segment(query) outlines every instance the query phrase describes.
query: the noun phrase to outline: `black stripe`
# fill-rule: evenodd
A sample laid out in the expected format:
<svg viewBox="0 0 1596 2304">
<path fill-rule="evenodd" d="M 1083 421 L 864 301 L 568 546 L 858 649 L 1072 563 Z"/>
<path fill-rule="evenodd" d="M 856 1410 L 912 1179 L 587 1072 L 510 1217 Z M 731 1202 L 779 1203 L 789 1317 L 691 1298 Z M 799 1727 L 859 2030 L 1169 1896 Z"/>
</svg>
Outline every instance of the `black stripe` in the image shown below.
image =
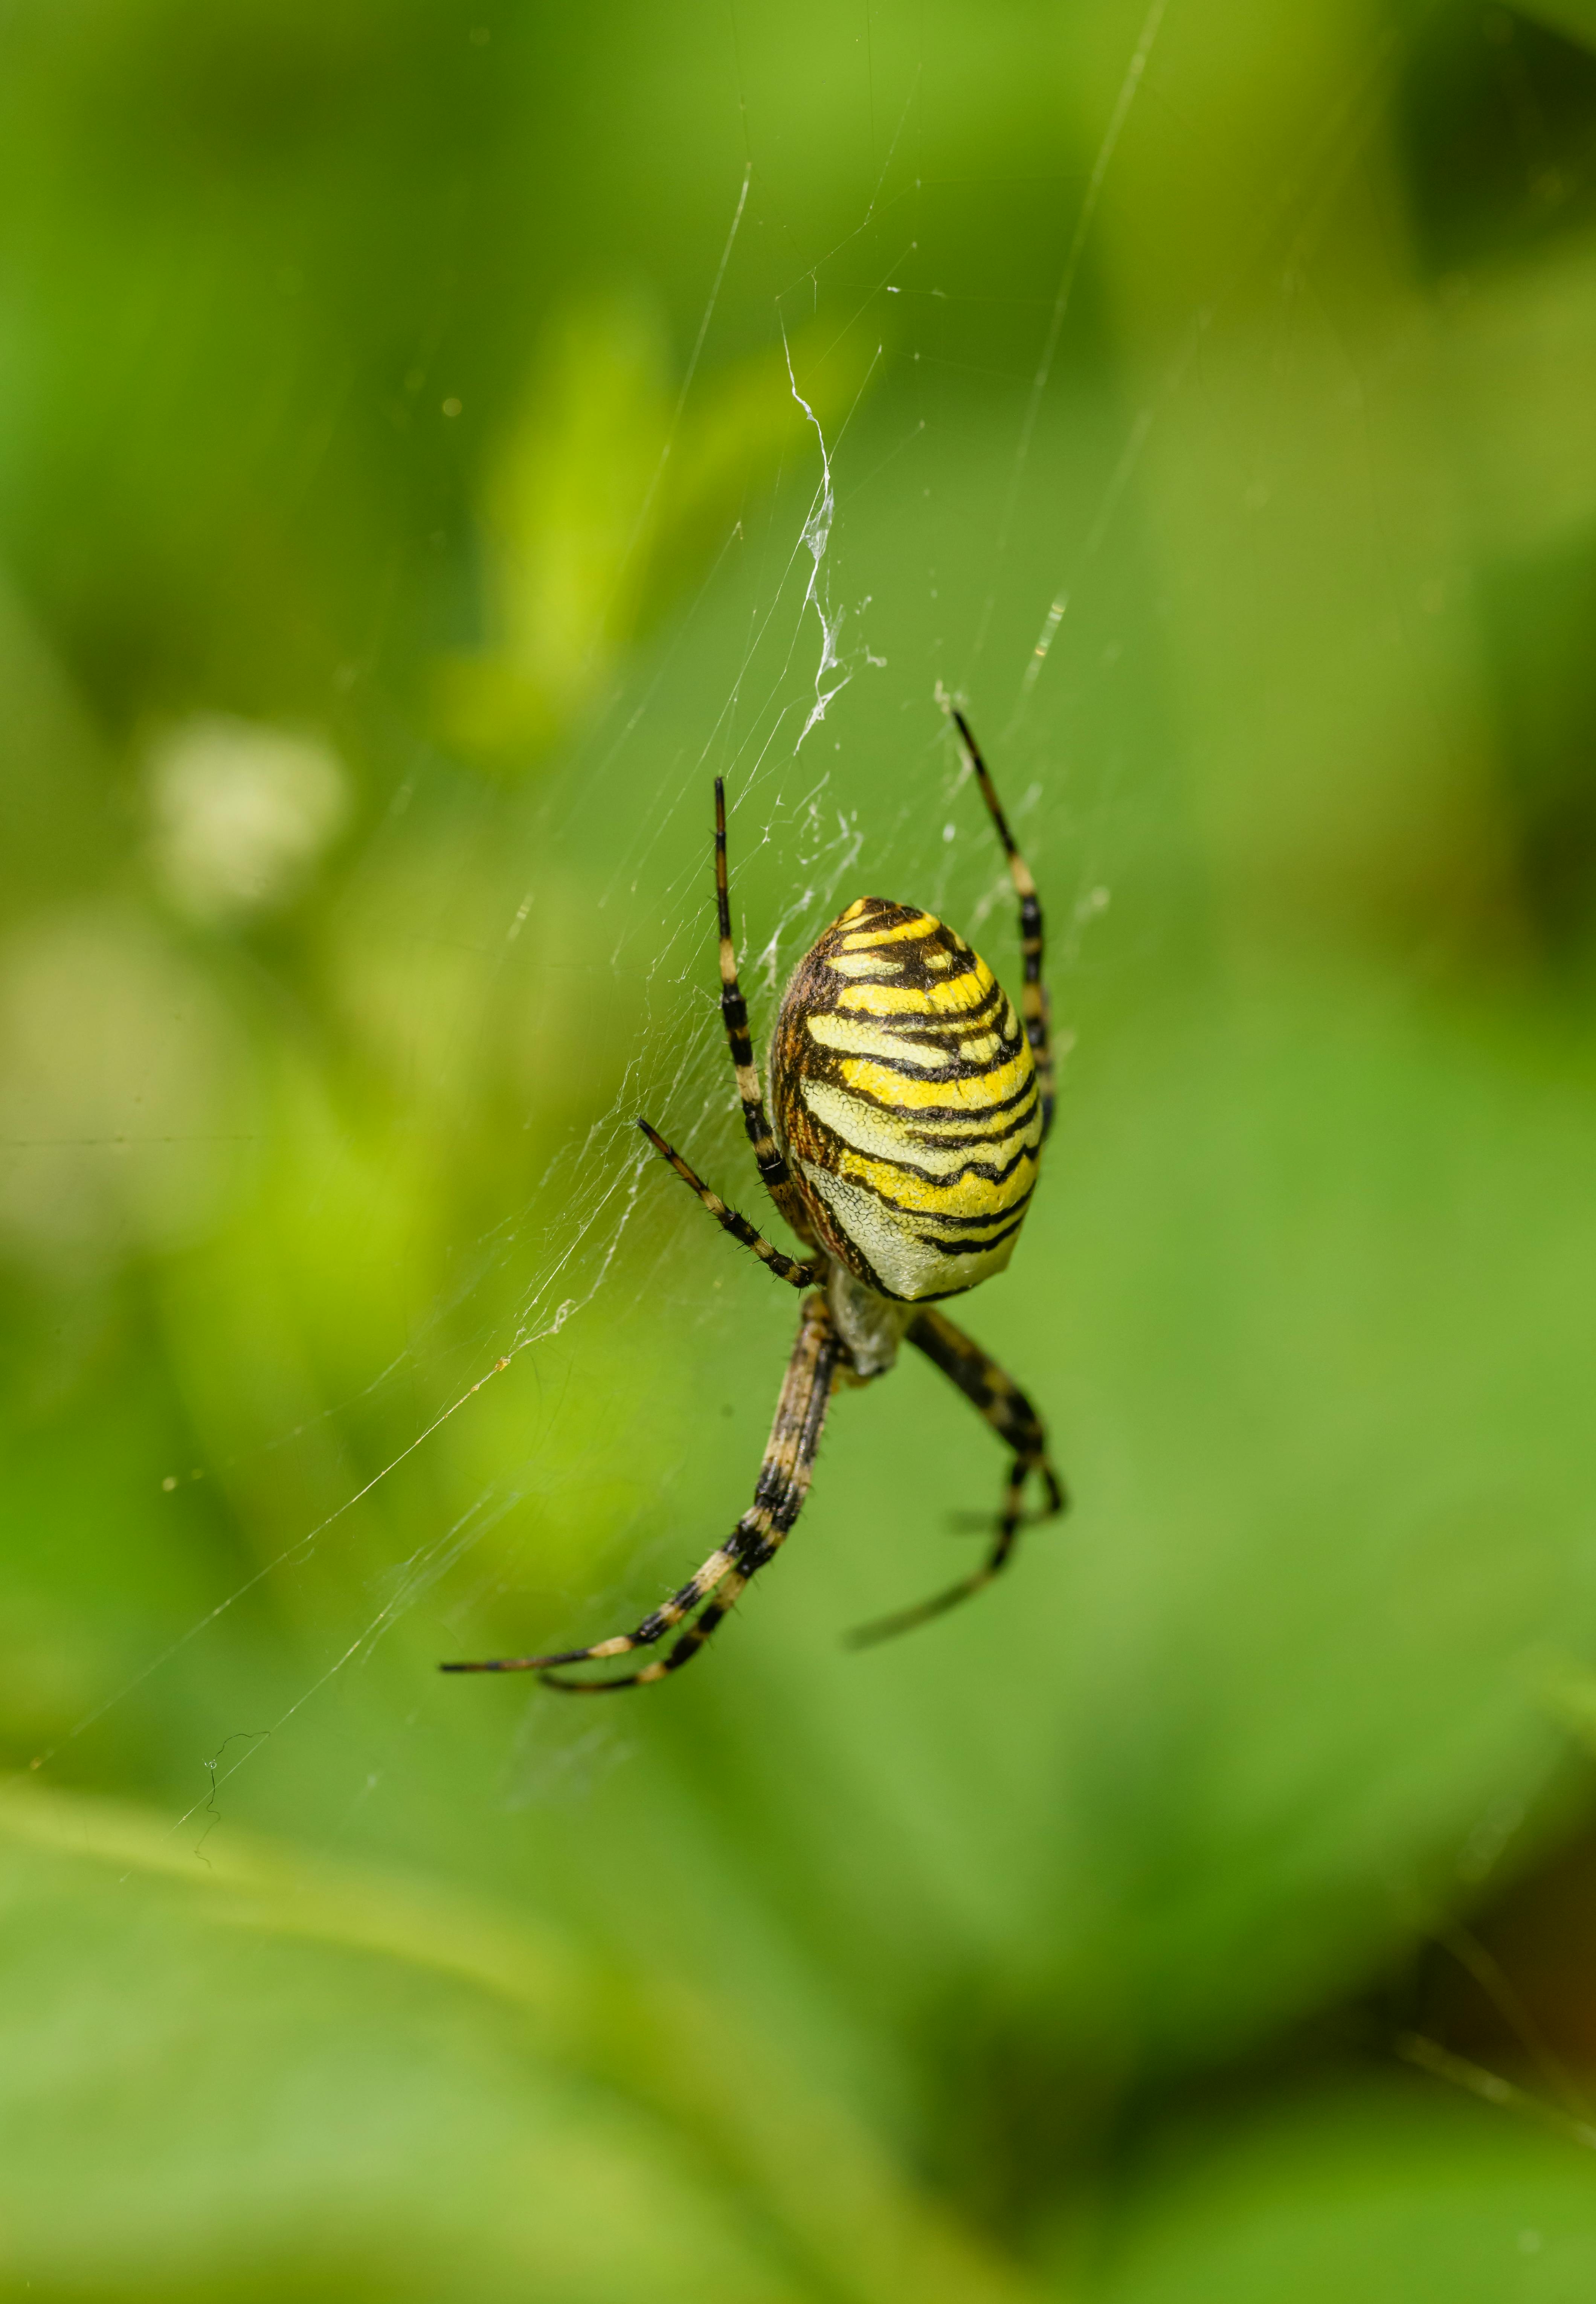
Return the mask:
<svg viewBox="0 0 1596 2304">
<path fill-rule="evenodd" d="M 946 940 L 950 933 L 943 928 L 910 939 L 903 939 L 897 947 L 881 946 L 857 955 L 848 955 L 868 961 L 877 956 L 890 961 L 895 950 L 908 955 L 917 955 L 923 947 L 936 949 L 947 964 L 934 969 L 923 961 L 928 983 L 914 988 L 926 990 L 961 980 L 978 972 L 982 962 L 973 948 L 960 943 L 951 946 Z M 849 980 L 871 981 L 875 979 L 849 978 L 847 970 L 840 969 L 835 971 Z"/>
<path fill-rule="evenodd" d="M 866 1286 L 891 1300 L 911 1300 L 899 1298 L 886 1283 L 848 1229 L 839 1214 L 833 1209 L 828 1209 L 830 1221 L 846 1242 L 849 1252 L 849 1266 Z"/>
<path fill-rule="evenodd" d="M 1018 1112 L 996 1129 L 984 1129 L 980 1132 L 962 1132 L 957 1135 L 943 1131 L 926 1131 L 911 1122 L 907 1124 L 916 1144 L 926 1149 L 958 1150 L 1009 1137 L 1023 1123 Z"/>
<path fill-rule="evenodd" d="M 1009 1004 L 1001 987 L 995 987 L 976 1007 L 941 1013 L 928 1010 L 884 1013 L 841 1005 L 816 1013 L 833 1013 L 842 1021 L 867 1024 L 897 1036 L 958 1034 L 964 1037 L 992 1029 L 992 1017 Z"/>
<path fill-rule="evenodd" d="M 727 1544 L 735 1569 L 745 1569 L 752 1551 L 764 1540 L 765 1530 L 755 1525 L 762 1514 L 768 1520 L 773 1505 L 790 1484 L 790 1475 L 779 1470 L 768 1460 L 762 1465 L 756 1487 L 755 1504 L 739 1522 Z"/>
<path fill-rule="evenodd" d="M 981 1227 L 999 1225 L 1018 1218 L 1026 1210 L 1036 1181 L 1034 1176 L 1015 1199 L 1000 1208 L 971 1215 L 928 1210 L 894 1197 L 890 1189 L 878 1187 L 853 1175 L 842 1180 L 857 1191 L 868 1193 L 881 1208 L 907 1227 L 932 1226 L 950 1233 L 973 1232 Z"/>
<path fill-rule="evenodd" d="M 955 1053 L 942 1055 L 928 1043 L 916 1042 L 912 1045 L 941 1056 L 939 1062 L 915 1062 L 873 1051 L 866 1055 L 852 1050 L 825 1050 L 825 1055 L 838 1064 L 848 1062 L 872 1063 L 901 1078 L 930 1085 L 950 1085 L 956 1081 L 974 1083 L 992 1079 L 1017 1058 L 1023 1043 L 1018 1035 L 1013 1041 L 1000 1048 L 999 1057 L 992 1061 L 962 1059 Z M 806 1077 L 823 1076 L 821 1066 L 806 1067 Z M 842 1081 L 846 1093 L 864 1094 L 849 1082 Z M 896 1104 L 884 1107 L 899 1114 L 902 1108 Z"/>
<path fill-rule="evenodd" d="M 663 1661 L 663 1671 L 668 1673 L 680 1669 L 696 1654 L 727 1613 L 726 1604 L 713 1601 L 695 1624 L 688 1629 Z"/>
<path fill-rule="evenodd" d="M 925 1052 L 946 1063 L 971 1061 L 960 1053 L 969 1041 L 991 1038 L 1000 1051 L 1007 1051 L 1006 1062 L 1018 1053 L 1024 1035 L 1018 1026 L 1012 1033 L 988 1019 L 964 1029 L 943 1024 L 893 1023 L 888 1036 L 908 1050 Z M 847 1058 L 879 1062 L 897 1070 L 905 1060 L 883 1050 L 838 1047 L 812 1036 L 823 1058 Z M 980 1063 L 983 1072 L 1000 1069 L 996 1056 Z M 915 1070 L 932 1070 L 935 1065 L 916 1062 Z"/>
<path fill-rule="evenodd" d="M 1024 1143 L 1012 1158 L 1001 1167 L 976 1160 L 967 1161 L 958 1170 L 946 1172 L 924 1169 L 910 1160 L 899 1159 L 888 1154 L 870 1152 L 859 1156 L 937 1188 L 949 1188 L 972 1176 L 994 1184 L 1002 1184 L 1024 1161 L 1039 1159 L 1039 1147 Z M 849 1176 L 847 1181 L 854 1183 L 862 1180 Z M 900 1207 L 903 1203 L 889 1202 Z"/>
<path fill-rule="evenodd" d="M 900 1212 L 914 1218 L 917 1223 L 950 1230 L 971 1232 L 983 1224 L 1002 1224 L 1012 1221 L 1017 1223 L 1026 1208 L 1037 1181 L 1034 1178 L 1017 1199 L 1002 1209 L 967 1216 L 905 1208 Z"/>
<path fill-rule="evenodd" d="M 840 1180 L 849 1187 L 869 1194 L 882 1207 L 899 1216 L 953 1229 L 970 1229 L 979 1225 L 1003 1223 L 1012 1215 L 1023 1212 L 1034 1188 L 1034 1178 L 1018 1200 L 1001 1209 L 967 1216 L 919 1209 L 892 1197 L 890 1192 L 856 1174 L 841 1175 Z M 1035 1152 L 1028 1152 L 1022 1156 L 1036 1159 Z"/>
<path fill-rule="evenodd" d="M 1001 1021 L 1005 1008 L 998 1007 L 985 1012 L 956 1018 L 898 1016 L 889 1020 L 868 1019 L 880 1030 L 918 1045 L 942 1040 L 957 1042 L 990 1034 L 1001 1039 L 1017 1040 L 1019 1018 L 1016 1013 L 1016 1031 L 1010 1034 Z M 863 1021 L 854 1012 L 839 1012 L 849 1021 Z"/>
<path fill-rule="evenodd" d="M 913 1055 L 893 1056 L 884 1052 L 825 1048 L 827 1058 L 878 1063 L 896 1072 L 907 1065 L 913 1073 L 928 1074 L 950 1066 L 963 1067 L 964 1076 L 993 1074 L 1013 1061 L 1025 1044 L 1024 1033 L 1017 1029 L 1012 1035 L 990 1029 L 958 1036 L 945 1030 L 925 1030 L 893 1034 Z M 967 1054 L 969 1042 L 990 1038 L 996 1042 L 992 1055 L 976 1056 Z"/>
<path fill-rule="evenodd" d="M 854 987 L 883 982 L 882 978 L 849 978 L 831 1004 L 839 1012 L 866 1018 L 889 1029 L 913 1014 L 943 1014 L 950 1022 L 982 1012 L 1003 996 L 1002 987 L 996 981 L 982 995 L 978 1006 L 967 1009 L 952 1008 L 943 1012 L 933 1011 L 931 1004 L 932 995 L 944 985 L 961 982 L 976 973 L 973 967 L 934 978 L 930 985 L 887 987 L 891 989 L 907 989 L 925 1004 L 920 1011 L 890 1011 L 885 1012 L 866 1006 L 852 1006 L 844 1000 L 842 992 Z"/>
<path fill-rule="evenodd" d="M 1019 1228 L 1025 1212 L 1024 1207 L 1006 1231 L 979 1241 L 948 1241 L 925 1234 L 916 1234 L 921 1244 L 933 1249 L 943 1257 L 975 1256 L 986 1254 L 1013 1236 Z"/>
<path fill-rule="evenodd" d="M 1010 1097 L 985 1107 L 978 1116 L 984 1123 L 1017 1107 L 1036 1091 L 1034 1075 Z M 883 1102 L 850 1084 L 832 1082 L 860 1105 L 890 1114 L 900 1122 L 906 1117 L 900 1106 Z M 977 1117 L 966 1106 L 951 1103 L 941 1105 L 916 1107 L 913 1125 L 938 1117 L 968 1119 Z M 989 1077 L 988 1071 L 953 1076 L 972 1079 Z M 925 1073 L 909 1075 L 924 1080 Z"/>
</svg>

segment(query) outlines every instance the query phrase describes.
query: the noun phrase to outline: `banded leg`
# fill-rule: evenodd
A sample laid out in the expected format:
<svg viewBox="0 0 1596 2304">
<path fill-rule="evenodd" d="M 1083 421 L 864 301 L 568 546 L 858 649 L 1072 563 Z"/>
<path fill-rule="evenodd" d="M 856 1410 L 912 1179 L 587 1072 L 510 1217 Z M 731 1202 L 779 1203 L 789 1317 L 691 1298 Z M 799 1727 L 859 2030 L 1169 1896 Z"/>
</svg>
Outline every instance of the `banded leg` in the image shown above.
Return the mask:
<svg viewBox="0 0 1596 2304">
<path fill-rule="evenodd" d="M 756 1573 L 773 1557 L 795 1522 L 806 1496 L 830 1399 L 842 1360 L 842 1348 L 823 1294 L 806 1297 L 751 1507 L 732 1534 L 683 1587 L 634 1630 L 583 1648 L 538 1656 L 444 1664 L 440 1669 L 452 1672 L 537 1671 L 546 1685 L 571 1692 L 605 1692 L 657 1681 L 686 1665 L 710 1638 Z M 708 1602 L 663 1656 L 624 1676 L 588 1681 L 563 1679 L 549 1668 L 604 1660 L 651 1646 Z"/>
<path fill-rule="evenodd" d="M 779 1277 L 801 1291 L 813 1285 L 817 1275 L 815 1265 L 794 1260 L 777 1249 L 700 1180 L 693 1169 L 646 1120 L 638 1119 L 638 1125 L 658 1153 L 682 1179 L 723 1230 L 748 1249 Z"/>
<path fill-rule="evenodd" d="M 965 755 L 973 769 L 1007 857 L 1019 906 L 1024 978 L 1021 1006 L 1026 1034 L 1038 1073 L 1044 1139 L 1051 1128 L 1055 1101 L 1055 1066 L 1051 1049 L 1050 1002 L 1042 974 L 1044 949 L 1043 915 L 1033 877 L 1013 838 L 984 760 L 964 716 L 954 707 L 951 712 Z"/>
<path fill-rule="evenodd" d="M 723 779 L 715 777 L 715 874 L 722 1018 L 741 1100 L 745 1126 L 761 1178 L 785 1222 L 806 1242 L 812 1236 L 800 1198 L 769 1125 L 748 1029 L 747 1006 L 739 987 L 730 923 Z"/>
<path fill-rule="evenodd" d="M 1033 1473 L 1043 1481 L 1046 1502 L 1036 1518 L 1049 1519 L 1067 1510 L 1068 1498 L 1048 1458 L 1044 1427 L 1025 1395 L 987 1355 L 940 1312 L 927 1308 L 908 1326 L 906 1336 L 964 1393 L 1013 1453 L 996 1532 L 985 1560 L 975 1572 L 924 1603 L 860 1628 L 849 1636 L 849 1646 L 864 1647 L 916 1627 L 946 1612 L 992 1581 L 1008 1563 L 1025 1520 L 1024 1493 Z"/>
</svg>

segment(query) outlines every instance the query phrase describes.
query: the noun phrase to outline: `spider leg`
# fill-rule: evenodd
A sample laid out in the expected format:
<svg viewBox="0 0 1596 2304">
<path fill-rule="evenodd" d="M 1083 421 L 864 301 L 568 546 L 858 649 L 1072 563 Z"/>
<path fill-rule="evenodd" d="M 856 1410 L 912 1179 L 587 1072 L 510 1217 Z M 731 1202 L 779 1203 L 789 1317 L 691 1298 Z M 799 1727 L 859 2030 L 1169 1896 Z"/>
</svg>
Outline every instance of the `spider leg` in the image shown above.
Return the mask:
<svg viewBox="0 0 1596 2304">
<path fill-rule="evenodd" d="M 1005 851 L 1019 905 L 1024 978 L 1021 1006 L 1027 1038 L 1036 1066 L 1042 1102 L 1043 1139 L 1051 1129 L 1055 1100 L 1055 1069 L 1051 1039 L 1050 1004 L 1042 974 L 1044 947 L 1043 915 L 1033 877 L 1012 836 L 988 771 L 965 716 L 955 707 L 950 708 L 963 750 L 975 775 Z"/>
<path fill-rule="evenodd" d="M 443 1671 L 536 1671 L 545 1675 L 545 1684 L 569 1692 L 605 1692 L 658 1681 L 685 1665 L 707 1641 L 753 1578 L 775 1554 L 795 1522 L 807 1494 L 830 1398 L 843 1360 L 843 1349 L 823 1294 L 807 1296 L 751 1505 L 732 1534 L 676 1594 L 629 1633 L 617 1635 L 587 1648 L 536 1656 L 443 1664 Z M 565 1679 L 549 1668 L 609 1659 L 653 1645 L 706 1601 L 702 1612 L 662 1656 L 638 1671 L 619 1677 L 587 1681 Z"/>
<path fill-rule="evenodd" d="M 715 777 L 715 874 L 722 1018 L 743 1109 L 744 1123 L 761 1178 L 784 1220 L 806 1241 L 812 1236 L 801 1199 L 770 1127 L 749 1034 L 747 1006 L 739 987 L 730 922 L 723 778 Z"/>
<path fill-rule="evenodd" d="M 818 1275 L 815 1264 L 793 1260 L 775 1247 L 701 1181 L 693 1169 L 647 1122 L 639 1118 L 638 1125 L 659 1154 L 691 1190 L 722 1229 L 748 1249 L 779 1277 L 801 1291 L 813 1285 Z"/>
<path fill-rule="evenodd" d="M 1046 1504 L 1033 1518 L 1050 1518 L 1068 1509 L 1068 1498 L 1048 1458 L 1045 1429 L 1028 1400 L 996 1364 L 938 1310 L 927 1308 L 908 1326 L 906 1336 L 965 1393 L 1013 1453 L 996 1531 L 985 1561 L 973 1573 L 925 1602 L 857 1629 L 848 1637 L 850 1647 L 868 1646 L 932 1620 L 963 1601 L 993 1580 L 1011 1558 L 1021 1527 L 1026 1523 L 1023 1497 L 1027 1481 L 1034 1474 L 1044 1487 Z"/>
</svg>

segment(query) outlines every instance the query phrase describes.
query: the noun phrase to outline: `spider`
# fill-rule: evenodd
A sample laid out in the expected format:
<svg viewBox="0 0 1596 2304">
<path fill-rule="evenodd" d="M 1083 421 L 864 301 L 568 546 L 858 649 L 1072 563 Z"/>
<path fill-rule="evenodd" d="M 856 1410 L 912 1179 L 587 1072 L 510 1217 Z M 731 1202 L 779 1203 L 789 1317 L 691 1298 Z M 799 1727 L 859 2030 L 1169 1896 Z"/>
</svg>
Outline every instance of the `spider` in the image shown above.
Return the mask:
<svg viewBox="0 0 1596 2304">
<path fill-rule="evenodd" d="M 602 1693 L 660 1681 L 691 1661 L 787 1537 L 806 1497 L 830 1400 L 840 1385 L 865 1385 L 890 1369 L 905 1338 L 947 1376 L 996 1431 L 1013 1456 L 992 1539 L 981 1567 L 931 1599 L 856 1631 L 851 1643 L 865 1646 L 936 1617 L 992 1580 L 1009 1560 L 1023 1522 L 1026 1484 L 1035 1475 L 1044 1490 L 1038 1520 L 1064 1512 L 1068 1497 L 1048 1459 L 1044 1427 L 1024 1393 L 935 1306 L 1006 1267 L 1033 1191 L 1055 1100 L 1040 903 L 967 721 L 953 711 L 959 739 L 1004 849 L 1019 905 L 1024 973 L 1021 1021 L 985 963 L 958 934 L 925 911 L 869 896 L 852 902 L 803 957 L 786 988 L 773 1038 L 768 1118 L 737 973 L 729 902 L 723 780 L 715 779 L 715 871 L 722 1017 L 755 1164 L 776 1209 L 810 1252 L 800 1259 L 784 1254 L 719 1197 L 646 1120 L 638 1128 L 719 1224 L 781 1280 L 807 1294 L 750 1510 L 686 1584 L 632 1631 L 564 1653 L 443 1664 L 447 1672 L 537 1671 L 553 1688 Z M 602 1662 L 648 1648 L 683 1626 L 664 1654 L 626 1675 L 572 1680 L 552 1669 Z"/>
</svg>

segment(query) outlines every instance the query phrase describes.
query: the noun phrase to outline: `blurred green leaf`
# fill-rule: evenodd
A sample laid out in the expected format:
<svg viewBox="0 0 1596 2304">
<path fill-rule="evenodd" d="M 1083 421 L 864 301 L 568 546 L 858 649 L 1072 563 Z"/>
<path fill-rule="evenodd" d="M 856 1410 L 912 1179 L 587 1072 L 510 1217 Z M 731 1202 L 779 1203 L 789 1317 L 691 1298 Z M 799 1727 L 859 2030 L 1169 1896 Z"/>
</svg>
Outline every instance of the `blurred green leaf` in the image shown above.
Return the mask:
<svg viewBox="0 0 1596 2304">
<path fill-rule="evenodd" d="M 1086 2283 L 1086 2293 L 1110 2304 L 1326 2304 L 1355 2296 L 1382 2304 L 1575 2304 L 1596 2279 L 1596 2172 L 1588 2151 L 1549 2134 L 1532 2119 L 1448 2099 L 1436 2088 L 1389 2085 L 1340 2088 L 1206 2126 L 1175 2128 L 1134 2182 L 1123 2223 L 1109 2241 L 1104 2269 Z"/>
<path fill-rule="evenodd" d="M 1596 6 L 1592 0 L 1516 0 L 1517 8 L 1524 15 L 1588 47 L 1596 47 Z"/>
<path fill-rule="evenodd" d="M 13 919 L 33 904 L 98 878 L 112 851 L 113 827 L 107 820 L 103 787 L 105 768 L 96 731 L 43 633 L 8 580 L 0 572 L 0 870 L 4 873 L 7 911 Z"/>
<path fill-rule="evenodd" d="M 1552 548 L 1596 524 L 1596 244 L 1583 239 L 1559 243 L 1533 260 L 1474 276 L 1451 300 L 1448 312 L 1469 461 L 1487 552 L 1522 555 Z"/>
<path fill-rule="evenodd" d="M 713 2007 L 663 1978 L 627 1980 L 552 1938 L 451 1898 L 310 1864 L 219 1833 L 203 1811 L 176 1831 L 138 1812 L 17 1787 L 0 1795 L 4 1937 L 4 2275 L 16 2293 L 267 2295 L 629 2297 L 923 2299 L 1018 2304 L 1028 2291 L 916 2198 L 848 2119 L 806 2097 Z"/>
<path fill-rule="evenodd" d="M 514 768 L 546 749 L 612 681 L 621 650 L 634 637 L 646 604 L 655 616 L 729 539 L 740 506 L 766 488 L 809 421 L 797 404 L 782 346 L 708 377 L 690 403 L 672 384 L 661 318 L 642 298 L 590 301 L 551 320 L 522 411 L 488 473 L 482 521 L 487 649 L 447 658 L 439 665 L 436 723 L 441 739 L 472 756 Z M 790 353 L 820 423 L 830 428 L 857 401 L 870 370 L 851 340 L 808 330 Z"/>
</svg>

